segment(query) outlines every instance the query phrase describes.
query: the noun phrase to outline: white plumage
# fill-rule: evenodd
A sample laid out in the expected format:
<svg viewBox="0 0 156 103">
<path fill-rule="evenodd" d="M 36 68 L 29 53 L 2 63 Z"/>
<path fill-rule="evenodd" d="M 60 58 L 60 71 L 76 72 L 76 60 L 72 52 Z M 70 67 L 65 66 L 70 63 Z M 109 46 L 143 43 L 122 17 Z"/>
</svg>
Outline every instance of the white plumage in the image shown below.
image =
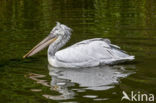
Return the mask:
<svg viewBox="0 0 156 103">
<path fill-rule="evenodd" d="M 124 52 L 120 50 L 118 46 L 114 45 L 112 45 L 108 39 L 96 38 L 93 39 L 85 40 L 75 44 L 69 47 L 59 51 L 55 53 L 55 56 L 51 57 L 50 55 L 49 59 L 49 63 L 54 66 L 57 67 L 90 67 L 107 64 L 114 64 L 121 63 L 126 61 L 130 61 L 134 59 L 134 56 L 130 56 Z"/>
</svg>

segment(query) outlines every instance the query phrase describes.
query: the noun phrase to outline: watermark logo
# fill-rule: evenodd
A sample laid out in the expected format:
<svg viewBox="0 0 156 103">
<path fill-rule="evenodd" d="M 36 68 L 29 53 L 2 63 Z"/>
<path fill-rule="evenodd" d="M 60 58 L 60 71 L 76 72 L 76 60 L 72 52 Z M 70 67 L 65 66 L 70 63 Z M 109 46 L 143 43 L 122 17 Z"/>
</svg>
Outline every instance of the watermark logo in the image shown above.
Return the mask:
<svg viewBox="0 0 156 103">
<path fill-rule="evenodd" d="M 141 93 L 139 90 L 137 93 L 133 91 L 132 90 L 130 95 L 129 95 L 124 91 L 122 92 L 123 96 L 121 99 L 122 102 L 125 98 L 125 100 L 134 101 L 146 101 L 151 102 L 149 101 L 153 102 L 155 98 L 154 99 L 154 94 L 149 94 Z"/>
</svg>

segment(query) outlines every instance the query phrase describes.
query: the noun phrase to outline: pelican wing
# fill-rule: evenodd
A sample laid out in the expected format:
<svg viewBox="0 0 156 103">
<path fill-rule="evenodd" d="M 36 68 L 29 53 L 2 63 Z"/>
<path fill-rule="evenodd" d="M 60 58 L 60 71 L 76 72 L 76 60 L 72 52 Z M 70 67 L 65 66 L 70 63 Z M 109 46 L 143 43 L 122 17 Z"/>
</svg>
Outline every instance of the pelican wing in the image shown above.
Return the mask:
<svg viewBox="0 0 156 103">
<path fill-rule="evenodd" d="M 108 39 L 96 38 L 94 39 L 84 40 L 84 41 L 77 43 L 65 49 L 61 50 L 57 52 L 56 53 L 55 55 L 56 59 L 62 62 L 69 63 L 80 63 L 89 62 L 93 63 L 93 61 L 100 63 L 100 62 L 107 61 L 117 58 L 129 56 L 130 55 L 125 54 L 124 52 L 120 51 L 119 47 L 114 45 L 110 44 L 110 41 Z"/>
</svg>

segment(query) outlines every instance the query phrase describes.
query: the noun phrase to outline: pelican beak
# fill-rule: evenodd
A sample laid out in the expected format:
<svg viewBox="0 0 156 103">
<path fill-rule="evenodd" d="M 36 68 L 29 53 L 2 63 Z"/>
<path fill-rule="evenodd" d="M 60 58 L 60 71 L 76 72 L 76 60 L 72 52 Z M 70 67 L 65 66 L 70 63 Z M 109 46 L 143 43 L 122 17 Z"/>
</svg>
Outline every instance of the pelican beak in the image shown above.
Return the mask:
<svg viewBox="0 0 156 103">
<path fill-rule="evenodd" d="M 50 35 L 48 36 L 39 43 L 34 47 L 26 54 L 22 57 L 24 58 L 29 57 L 37 53 L 42 50 L 46 47 L 50 45 L 52 43 L 58 38 L 56 37 L 51 37 Z"/>
</svg>

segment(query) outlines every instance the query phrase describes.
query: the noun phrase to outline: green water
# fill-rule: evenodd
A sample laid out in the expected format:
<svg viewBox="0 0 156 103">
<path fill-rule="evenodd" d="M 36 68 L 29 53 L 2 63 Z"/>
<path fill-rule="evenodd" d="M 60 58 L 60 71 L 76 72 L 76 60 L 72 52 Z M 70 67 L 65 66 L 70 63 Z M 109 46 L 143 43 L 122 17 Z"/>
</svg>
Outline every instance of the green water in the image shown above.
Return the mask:
<svg viewBox="0 0 156 103">
<path fill-rule="evenodd" d="M 132 91 L 150 94 L 148 93 L 156 94 L 156 18 L 156 0 L 28 0 L 0 0 L 0 103 L 40 103 L 69 102 L 93 103 L 98 102 L 117 103 L 121 102 L 122 95 L 122 91 L 129 93 Z M 52 71 L 48 69 L 47 55 L 47 49 L 30 58 L 26 59 L 22 59 L 22 56 L 47 35 L 55 25 L 57 20 L 58 21 L 71 27 L 73 30 L 71 39 L 66 46 L 68 46 L 82 40 L 98 37 L 103 38 L 108 38 L 115 44 L 119 46 L 130 54 L 136 56 L 135 62 L 119 65 L 118 69 L 125 66 L 124 70 L 128 75 L 122 78 L 118 78 L 117 83 L 112 83 L 109 89 L 104 89 L 97 90 L 98 85 L 88 89 L 91 86 L 84 86 L 79 82 L 75 82 L 71 80 L 73 78 L 60 77 L 49 75 Z M 72 96 L 61 99 L 62 92 L 58 90 L 58 86 L 52 86 L 51 81 L 57 80 L 61 80 L 70 85 L 59 87 L 63 88 L 64 92 L 72 92 Z M 58 70 L 61 71 L 75 73 L 87 73 L 85 74 L 93 73 L 88 79 L 88 81 L 93 80 L 94 70 L 81 68 L 80 70 Z M 111 66 L 110 69 L 106 69 L 106 73 L 112 70 L 118 71 L 117 67 L 114 70 Z M 99 73 L 99 70 L 105 70 L 105 68 L 92 68 Z M 56 98 L 46 98 L 48 95 L 56 96 Z M 105 71 L 100 74 L 105 77 Z M 104 79 L 102 83 L 106 83 Z M 88 77 L 84 78 L 84 80 Z"/>
</svg>

